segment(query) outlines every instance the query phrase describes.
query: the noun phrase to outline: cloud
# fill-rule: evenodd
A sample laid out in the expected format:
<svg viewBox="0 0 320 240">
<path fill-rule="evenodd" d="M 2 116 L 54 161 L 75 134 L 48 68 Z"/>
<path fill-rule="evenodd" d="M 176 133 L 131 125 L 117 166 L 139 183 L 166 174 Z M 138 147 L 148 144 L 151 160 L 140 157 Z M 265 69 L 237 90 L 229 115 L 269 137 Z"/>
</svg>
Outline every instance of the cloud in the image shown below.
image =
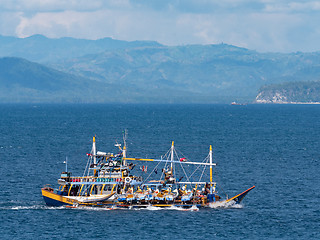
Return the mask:
<svg viewBox="0 0 320 240">
<path fill-rule="evenodd" d="M 277 2 L 273 2 L 265 5 L 265 11 L 270 12 L 295 13 L 311 13 L 315 12 L 319 13 L 320 9 L 320 1 L 319 1 L 293 2 L 292 1 L 285 3 Z"/>
<path fill-rule="evenodd" d="M 35 34 L 42 34 L 52 38 L 67 37 L 94 39 L 109 37 L 126 40 L 154 40 L 167 45 L 227 43 L 261 51 L 312 51 L 319 50 L 317 41 L 320 37 L 319 22 L 320 1 L 260 0 L 170 0 L 105 0 L 0 0 L 0 34 L 26 37 Z"/>
<path fill-rule="evenodd" d="M 130 7 L 129 0 L 89 0 L 91 1 L 85 0 L 1 0 L 0 11 L 12 11 L 35 12 L 46 12 L 69 11 L 93 11 L 100 10 L 106 8 L 121 8 Z"/>
</svg>

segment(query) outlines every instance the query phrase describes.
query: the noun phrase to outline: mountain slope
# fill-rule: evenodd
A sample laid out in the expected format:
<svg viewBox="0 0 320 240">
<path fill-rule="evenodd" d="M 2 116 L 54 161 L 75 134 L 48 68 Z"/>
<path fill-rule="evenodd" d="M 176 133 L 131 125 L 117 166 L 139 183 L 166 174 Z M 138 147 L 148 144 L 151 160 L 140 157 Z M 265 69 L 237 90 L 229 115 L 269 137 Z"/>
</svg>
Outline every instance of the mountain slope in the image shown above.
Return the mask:
<svg viewBox="0 0 320 240">
<path fill-rule="evenodd" d="M 67 38 L 57 39 L 49 39 L 40 35 L 36 35 L 29 38 L 21 39 L 10 37 L 0 37 L 0 54 L 24 56 L 29 60 L 44 63 L 52 69 L 43 71 L 40 78 L 27 79 L 29 75 L 22 72 L 25 67 L 40 73 L 42 71 L 39 67 L 35 69 L 35 65 L 17 66 L 8 79 L 13 83 L 19 79 L 16 88 L 16 92 L 19 88 L 22 96 L 31 89 L 41 92 L 65 92 L 67 86 L 75 85 L 79 92 L 71 91 L 82 99 L 86 88 L 93 92 L 89 94 L 93 101 L 110 102 L 199 103 L 253 102 L 261 86 L 289 82 L 317 81 L 320 77 L 320 52 L 308 53 L 291 53 L 287 54 L 275 53 L 262 53 L 225 44 L 209 45 L 163 46 L 155 42 L 133 42 L 119 41 L 108 38 L 99 40 L 88 40 Z M 25 77 L 27 88 L 23 83 L 19 74 Z M 45 76 L 54 74 L 53 81 Z M 86 87 L 80 86 L 81 79 L 85 82 Z M 52 74 L 53 69 L 57 69 L 59 73 Z M 64 73 L 69 73 L 71 77 L 65 77 Z M 74 79 L 71 84 L 69 79 Z"/>
<path fill-rule="evenodd" d="M 71 74 L 67 74 L 47 67 L 40 64 L 31 62 L 20 58 L 15 58 L 8 57 L 4 58 L 0 58 L 0 102 L 89 102 L 93 100 L 97 100 L 98 98 L 95 94 L 92 96 L 87 93 L 95 93 L 93 91 L 102 87 L 107 88 L 106 84 L 102 85 L 96 81 L 88 80 L 82 77 L 77 77 Z"/>
<path fill-rule="evenodd" d="M 48 102 L 65 103 L 69 102 L 76 103 L 141 103 L 150 102 L 157 103 L 180 102 L 190 102 L 190 99 L 187 99 L 183 96 L 189 96 L 189 93 L 183 90 L 177 90 L 173 93 L 160 90 L 144 92 L 144 89 L 137 85 L 130 86 L 118 84 L 117 82 L 113 83 L 100 82 L 69 74 L 53 69 L 37 63 L 32 62 L 19 58 L 5 57 L 7 58 L 0 58 L 0 102 L 4 103 L 15 102 Z M 159 98 L 159 94 L 163 94 L 163 98 Z"/>
<path fill-rule="evenodd" d="M 97 54 L 93 54 L 53 64 L 51 66 L 58 69 L 85 77 L 108 83 L 116 83 L 122 86 L 139 88 L 146 93 L 153 91 L 160 97 L 170 94 L 174 96 L 176 91 L 183 91 L 190 96 L 184 96 L 190 99 L 196 98 L 209 102 L 222 102 L 236 100 L 253 101 L 260 87 L 264 85 L 292 81 L 312 81 L 320 78 L 320 53 L 295 53 L 289 54 L 269 53 L 265 54 L 224 44 L 217 45 L 195 45 L 175 47 L 144 47 L 105 52 Z"/>
<path fill-rule="evenodd" d="M 14 37 L 0 36 L 0 57 L 19 57 L 40 63 L 53 62 L 59 61 L 63 59 L 75 58 L 86 54 L 99 53 L 107 50 L 111 50 L 127 48 L 132 48 L 144 46 L 161 46 L 159 43 L 150 41 L 134 41 L 130 42 L 126 41 L 116 40 L 110 38 L 106 38 L 95 40 L 90 40 L 70 38 L 51 39 L 41 35 L 35 35 L 25 38 L 18 38 Z"/>
</svg>

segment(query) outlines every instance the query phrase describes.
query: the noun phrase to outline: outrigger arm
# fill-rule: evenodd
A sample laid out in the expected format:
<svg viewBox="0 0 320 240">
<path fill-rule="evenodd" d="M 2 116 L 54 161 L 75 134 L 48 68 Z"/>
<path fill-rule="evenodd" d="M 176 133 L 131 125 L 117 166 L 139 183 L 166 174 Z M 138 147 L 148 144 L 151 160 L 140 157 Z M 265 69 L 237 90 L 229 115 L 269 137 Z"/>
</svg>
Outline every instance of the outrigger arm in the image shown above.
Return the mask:
<svg viewBox="0 0 320 240">
<path fill-rule="evenodd" d="M 135 161 L 144 161 L 165 162 L 186 164 L 199 165 L 203 165 L 210 166 L 210 165 L 214 166 L 217 164 L 213 163 L 212 164 L 208 163 L 196 162 L 184 161 L 174 161 L 159 159 L 151 159 L 135 158 L 123 158 L 124 160 Z"/>
</svg>

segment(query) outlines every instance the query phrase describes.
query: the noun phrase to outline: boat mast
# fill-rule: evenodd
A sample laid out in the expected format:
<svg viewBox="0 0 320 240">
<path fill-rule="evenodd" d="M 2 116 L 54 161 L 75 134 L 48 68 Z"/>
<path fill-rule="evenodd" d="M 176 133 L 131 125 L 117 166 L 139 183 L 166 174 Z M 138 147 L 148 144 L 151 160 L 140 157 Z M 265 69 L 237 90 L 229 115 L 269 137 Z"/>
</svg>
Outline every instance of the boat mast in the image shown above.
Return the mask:
<svg viewBox="0 0 320 240">
<path fill-rule="evenodd" d="M 173 168 L 174 154 L 174 141 L 172 141 L 171 154 L 171 173 L 172 175 Z"/>
<path fill-rule="evenodd" d="M 212 193 L 213 188 L 212 187 L 213 178 L 212 173 L 212 167 L 213 163 L 212 158 L 212 145 L 210 145 L 209 157 L 210 165 L 210 192 Z"/>
<path fill-rule="evenodd" d="M 127 135 L 127 131 L 125 128 L 124 137 L 123 135 L 123 140 L 124 144 L 122 154 L 123 152 L 123 157 L 124 161 L 123 162 L 124 166 L 128 165 L 126 163 L 125 157 L 126 159 L 126 141 Z"/>
<path fill-rule="evenodd" d="M 93 156 L 93 162 L 95 168 L 96 166 L 96 148 L 95 135 L 93 138 L 92 152 Z M 94 176 L 96 173 L 96 168 L 94 171 Z"/>
</svg>

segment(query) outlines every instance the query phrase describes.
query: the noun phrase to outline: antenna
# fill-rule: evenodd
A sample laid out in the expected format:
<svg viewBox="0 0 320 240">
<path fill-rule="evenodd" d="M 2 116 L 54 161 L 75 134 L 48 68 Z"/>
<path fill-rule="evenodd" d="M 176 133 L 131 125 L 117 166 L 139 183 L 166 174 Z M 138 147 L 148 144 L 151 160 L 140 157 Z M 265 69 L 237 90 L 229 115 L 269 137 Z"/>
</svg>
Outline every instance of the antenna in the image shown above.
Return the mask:
<svg viewBox="0 0 320 240">
<path fill-rule="evenodd" d="M 127 129 L 125 129 L 123 136 L 123 142 L 124 146 L 123 147 L 123 158 L 126 158 L 126 150 L 127 152 L 126 145 L 127 133 Z M 124 160 L 124 165 L 126 165 L 126 160 Z"/>
<path fill-rule="evenodd" d="M 68 165 L 67 161 L 68 163 L 68 159 L 66 155 L 66 160 L 62 163 L 65 163 L 66 166 L 64 167 L 66 167 L 65 172 L 68 172 L 67 163 Z"/>
<path fill-rule="evenodd" d="M 123 138 L 124 146 L 126 146 L 126 142 L 128 133 L 128 131 L 129 130 L 125 129 L 123 134 Z"/>
</svg>

